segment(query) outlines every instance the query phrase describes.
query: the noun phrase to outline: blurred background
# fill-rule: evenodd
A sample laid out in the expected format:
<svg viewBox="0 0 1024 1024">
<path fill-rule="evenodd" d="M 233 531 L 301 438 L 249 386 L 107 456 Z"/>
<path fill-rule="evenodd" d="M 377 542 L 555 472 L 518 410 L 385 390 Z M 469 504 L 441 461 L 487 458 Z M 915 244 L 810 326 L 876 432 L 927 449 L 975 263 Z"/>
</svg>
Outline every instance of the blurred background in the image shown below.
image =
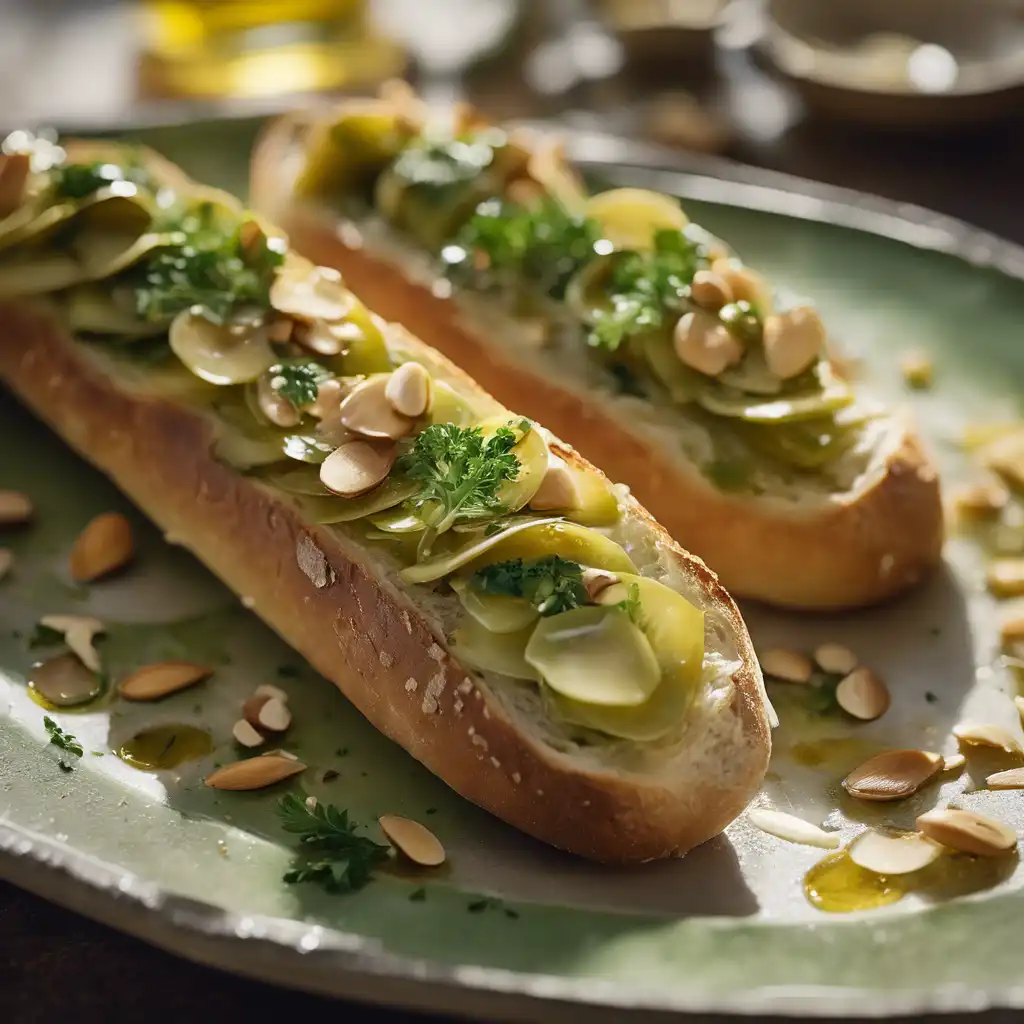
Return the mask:
<svg viewBox="0 0 1024 1024">
<path fill-rule="evenodd" d="M 367 90 L 387 76 L 405 74 L 433 99 L 464 96 L 497 118 L 558 118 L 575 125 L 657 141 L 685 153 L 705 152 L 940 209 L 1024 242 L 1024 132 L 1024 0 L 4 0 L 0 5 L 0 121 L 3 127 L 48 123 L 70 131 L 125 130 L 155 123 L 263 116 L 320 94 Z"/>
</svg>

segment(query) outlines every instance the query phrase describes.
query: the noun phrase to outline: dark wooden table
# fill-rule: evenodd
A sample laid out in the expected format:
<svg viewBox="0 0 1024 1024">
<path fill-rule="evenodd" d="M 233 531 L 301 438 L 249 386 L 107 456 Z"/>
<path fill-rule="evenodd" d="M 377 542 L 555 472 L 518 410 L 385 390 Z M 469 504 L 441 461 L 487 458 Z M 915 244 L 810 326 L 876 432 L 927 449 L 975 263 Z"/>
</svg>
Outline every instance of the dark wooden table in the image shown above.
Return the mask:
<svg viewBox="0 0 1024 1024">
<path fill-rule="evenodd" d="M 358 1019 L 387 1024 L 413 1019 L 410 1015 L 380 1010 L 361 1010 L 231 977 L 178 959 L 0 883 L 0 1020 L 17 1024 L 65 1019 L 87 1024 L 131 1019 L 160 1020 L 315 1020 L 358 1012 Z M 808 119 L 791 93 L 759 72 L 747 54 L 733 51 L 720 56 L 717 76 L 698 87 L 732 117 L 737 136 L 728 154 L 751 163 L 935 208 L 1024 243 L 1024 132 L 1008 125 L 961 136 L 922 137 L 867 133 Z M 6 0 L 0 7 L 0 103 L 4 122 L 63 116 L 101 123 L 132 114 L 125 90 L 130 88 L 132 36 L 115 0 Z M 517 90 L 515 64 L 531 37 L 527 30 L 516 48 L 469 80 L 485 97 L 507 102 L 511 112 L 555 114 L 568 110 L 590 111 L 602 125 L 629 126 L 631 104 L 650 87 L 627 72 L 610 81 L 542 99 Z"/>
</svg>

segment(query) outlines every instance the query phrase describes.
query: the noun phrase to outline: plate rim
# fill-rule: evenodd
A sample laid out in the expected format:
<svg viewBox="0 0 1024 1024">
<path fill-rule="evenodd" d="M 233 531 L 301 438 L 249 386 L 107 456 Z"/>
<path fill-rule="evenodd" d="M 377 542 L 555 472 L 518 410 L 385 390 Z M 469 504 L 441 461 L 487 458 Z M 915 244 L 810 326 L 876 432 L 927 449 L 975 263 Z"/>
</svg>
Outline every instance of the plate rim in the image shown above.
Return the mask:
<svg viewBox="0 0 1024 1024">
<path fill-rule="evenodd" d="M 737 993 L 651 992 L 600 979 L 531 974 L 496 968 L 454 965 L 386 952 L 375 939 L 287 919 L 239 913 L 202 901 L 170 893 L 119 866 L 98 859 L 51 838 L 0 819 L 0 879 L 189 960 L 245 976 L 322 995 L 431 1012 L 484 1015 L 486 1019 L 546 1021 L 615 1021 L 626 1008 L 646 1020 L 660 1020 L 681 1012 L 747 1015 L 768 1013 L 796 1017 L 877 1017 L 1024 1008 L 1024 983 L 970 988 L 958 985 L 890 991 L 814 986 L 764 986 Z M 584 169 L 629 172 L 632 185 L 674 178 L 670 191 L 688 198 L 844 227 L 899 241 L 921 250 L 940 252 L 1024 282 L 1024 247 L 960 220 L 919 206 L 714 157 L 679 152 L 618 136 L 562 126 L 570 157 Z"/>
</svg>

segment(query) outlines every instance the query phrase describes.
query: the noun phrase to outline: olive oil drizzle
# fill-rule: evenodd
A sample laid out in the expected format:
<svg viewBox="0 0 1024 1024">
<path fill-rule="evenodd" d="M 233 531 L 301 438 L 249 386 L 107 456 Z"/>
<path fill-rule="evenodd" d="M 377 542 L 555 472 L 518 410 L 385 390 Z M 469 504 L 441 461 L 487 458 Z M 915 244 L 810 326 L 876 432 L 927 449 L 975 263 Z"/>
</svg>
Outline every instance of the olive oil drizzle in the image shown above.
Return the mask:
<svg viewBox="0 0 1024 1024">
<path fill-rule="evenodd" d="M 156 771 L 172 769 L 183 763 L 204 757 L 212 751 L 213 743 L 210 733 L 194 726 L 182 724 L 171 724 L 145 729 L 123 743 L 117 751 L 118 758 L 141 771 Z"/>
</svg>

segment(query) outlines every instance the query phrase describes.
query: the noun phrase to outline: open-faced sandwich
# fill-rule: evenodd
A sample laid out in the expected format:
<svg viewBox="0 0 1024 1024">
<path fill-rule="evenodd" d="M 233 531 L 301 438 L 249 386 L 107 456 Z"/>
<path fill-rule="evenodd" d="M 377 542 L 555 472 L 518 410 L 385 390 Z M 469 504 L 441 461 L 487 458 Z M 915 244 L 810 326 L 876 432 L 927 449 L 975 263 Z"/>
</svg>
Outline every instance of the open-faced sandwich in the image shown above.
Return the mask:
<svg viewBox="0 0 1024 1024">
<path fill-rule="evenodd" d="M 813 307 L 780 305 L 765 281 L 718 240 L 689 222 L 676 199 L 631 187 L 588 196 L 556 143 L 494 128 L 463 107 L 440 124 L 407 89 L 392 84 L 379 100 L 346 102 L 336 109 L 284 118 L 269 127 L 253 156 L 253 204 L 282 222 L 299 252 L 340 270 L 354 291 L 387 318 L 401 322 L 452 359 L 501 400 L 543 420 L 617 479 L 626 482 L 673 536 L 708 562 L 735 594 L 802 609 L 853 607 L 881 600 L 917 582 L 941 557 L 942 519 L 937 476 L 906 419 L 855 393 L 829 360 L 824 325 Z"/>
<path fill-rule="evenodd" d="M 723 830 L 756 792 L 768 765 L 770 709 L 750 640 L 732 599 L 700 560 L 683 551 L 634 499 L 540 425 L 508 410 L 431 348 L 367 310 L 335 272 L 291 253 L 284 236 L 223 193 L 194 184 L 155 155 L 133 147 L 77 142 L 63 146 L 19 132 L 7 139 L 0 164 L 0 380 L 232 588 L 383 731 L 464 796 L 546 842 L 601 861 L 631 862 L 679 854 Z"/>
</svg>

